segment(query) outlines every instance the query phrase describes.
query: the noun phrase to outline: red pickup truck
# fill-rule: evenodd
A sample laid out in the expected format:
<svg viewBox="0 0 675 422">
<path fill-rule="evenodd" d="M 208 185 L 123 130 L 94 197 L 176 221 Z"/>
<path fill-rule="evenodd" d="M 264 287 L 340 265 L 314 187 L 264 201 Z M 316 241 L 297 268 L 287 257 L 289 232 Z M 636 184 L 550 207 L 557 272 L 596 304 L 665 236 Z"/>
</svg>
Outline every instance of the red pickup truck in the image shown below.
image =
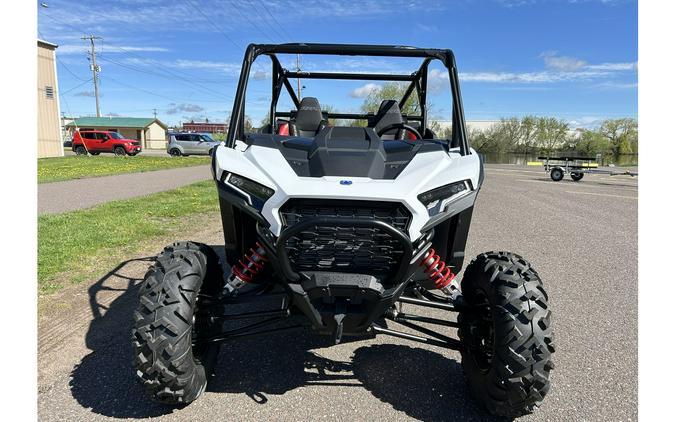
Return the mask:
<svg viewBox="0 0 675 422">
<path fill-rule="evenodd" d="M 109 152 L 113 153 L 117 156 L 122 156 L 126 155 L 133 156 L 141 152 L 140 142 L 132 139 L 127 139 L 117 132 L 111 131 L 84 130 L 80 131 L 76 131 L 73 137 L 72 150 L 78 155 L 85 155 L 89 153 L 93 155 L 98 155 L 102 152 Z"/>
</svg>

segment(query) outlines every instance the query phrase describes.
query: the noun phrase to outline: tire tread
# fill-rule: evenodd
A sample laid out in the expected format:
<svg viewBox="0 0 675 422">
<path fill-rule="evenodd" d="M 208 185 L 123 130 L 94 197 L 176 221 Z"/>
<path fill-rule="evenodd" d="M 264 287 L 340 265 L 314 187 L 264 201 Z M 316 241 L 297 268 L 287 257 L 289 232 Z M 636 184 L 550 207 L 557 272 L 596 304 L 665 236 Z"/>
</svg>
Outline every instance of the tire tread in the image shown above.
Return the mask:
<svg viewBox="0 0 675 422">
<path fill-rule="evenodd" d="M 468 302 L 471 303 L 471 292 L 480 286 L 485 289 L 493 309 L 493 317 L 495 321 L 495 354 L 490 371 L 486 374 L 480 374 L 468 351 L 462 351 L 462 363 L 472 392 L 492 414 L 508 417 L 519 417 L 530 413 L 536 409 L 550 389 L 550 372 L 553 368 L 551 357 L 555 350 L 553 333 L 551 325 L 551 313 L 547 295 L 538 274 L 527 261 L 517 254 L 506 252 L 488 252 L 480 255 L 467 267 L 462 284 L 462 290 Z M 463 327 L 459 331 L 460 340 L 465 341 L 468 335 Z M 466 321 L 470 317 L 460 314 L 460 321 Z"/>
</svg>

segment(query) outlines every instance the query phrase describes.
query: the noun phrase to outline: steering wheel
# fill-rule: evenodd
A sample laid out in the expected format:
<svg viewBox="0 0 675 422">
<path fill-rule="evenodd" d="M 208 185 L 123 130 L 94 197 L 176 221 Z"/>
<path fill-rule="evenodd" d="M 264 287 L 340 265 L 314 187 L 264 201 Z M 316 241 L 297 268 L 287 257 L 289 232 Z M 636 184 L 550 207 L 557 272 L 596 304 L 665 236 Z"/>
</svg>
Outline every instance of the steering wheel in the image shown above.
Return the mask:
<svg viewBox="0 0 675 422">
<path fill-rule="evenodd" d="M 419 140 L 423 139 L 422 135 L 420 134 L 418 130 L 411 126 L 407 124 L 403 123 L 395 123 L 386 126 L 378 131 L 376 135 L 381 136 L 390 130 L 395 129 L 404 129 L 408 131 L 413 133 L 416 137 Z"/>
</svg>

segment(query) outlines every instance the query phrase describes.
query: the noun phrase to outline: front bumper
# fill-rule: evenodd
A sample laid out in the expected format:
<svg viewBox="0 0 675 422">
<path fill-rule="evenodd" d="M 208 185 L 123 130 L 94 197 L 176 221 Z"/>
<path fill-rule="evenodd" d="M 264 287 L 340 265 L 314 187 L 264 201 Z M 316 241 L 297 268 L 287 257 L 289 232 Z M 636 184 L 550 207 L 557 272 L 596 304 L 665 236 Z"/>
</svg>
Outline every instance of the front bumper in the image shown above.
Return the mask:
<svg viewBox="0 0 675 422">
<path fill-rule="evenodd" d="M 320 334 L 335 335 L 337 331 L 346 335 L 360 335 L 365 334 L 373 322 L 384 314 L 402 294 L 412 277 L 419 267 L 421 256 L 430 246 L 426 236 L 414 246 L 406 234 L 385 222 L 371 219 L 356 219 L 324 218 L 320 217 L 306 220 L 284 229 L 277 239 L 267 229 L 258 223 L 258 234 L 276 275 L 286 287 L 292 302 L 310 321 L 314 329 Z M 397 239 L 403 247 L 403 254 L 396 267 L 389 277 L 382 278 L 370 274 L 327 271 L 297 271 L 290 260 L 285 246 L 287 239 L 308 228 L 328 225 L 339 227 L 343 226 L 378 229 Z"/>
</svg>

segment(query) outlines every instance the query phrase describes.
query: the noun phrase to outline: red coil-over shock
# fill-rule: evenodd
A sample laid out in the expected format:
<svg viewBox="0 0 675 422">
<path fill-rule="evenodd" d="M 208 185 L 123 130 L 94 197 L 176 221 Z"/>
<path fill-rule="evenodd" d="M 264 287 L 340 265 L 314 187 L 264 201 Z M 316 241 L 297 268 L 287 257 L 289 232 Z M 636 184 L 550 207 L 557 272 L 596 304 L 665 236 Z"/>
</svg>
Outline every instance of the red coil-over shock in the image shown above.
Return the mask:
<svg viewBox="0 0 675 422">
<path fill-rule="evenodd" d="M 249 254 L 247 254 L 233 266 L 232 271 L 224 288 L 231 293 L 233 291 L 243 286 L 244 284 L 253 282 L 256 277 L 263 269 L 267 261 L 266 252 L 260 243 L 258 241 L 255 245 L 256 249 L 251 248 Z"/>
<path fill-rule="evenodd" d="M 433 287 L 442 291 L 446 294 L 451 295 L 454 290 L 459 291 L 457 283 L 453 283 L 455 276 L 451 269 L 440 257 L 432 247 L 425 254 L 419 265 L 424 268 L 424 272 L 433 284 Z"/>
</svg>

